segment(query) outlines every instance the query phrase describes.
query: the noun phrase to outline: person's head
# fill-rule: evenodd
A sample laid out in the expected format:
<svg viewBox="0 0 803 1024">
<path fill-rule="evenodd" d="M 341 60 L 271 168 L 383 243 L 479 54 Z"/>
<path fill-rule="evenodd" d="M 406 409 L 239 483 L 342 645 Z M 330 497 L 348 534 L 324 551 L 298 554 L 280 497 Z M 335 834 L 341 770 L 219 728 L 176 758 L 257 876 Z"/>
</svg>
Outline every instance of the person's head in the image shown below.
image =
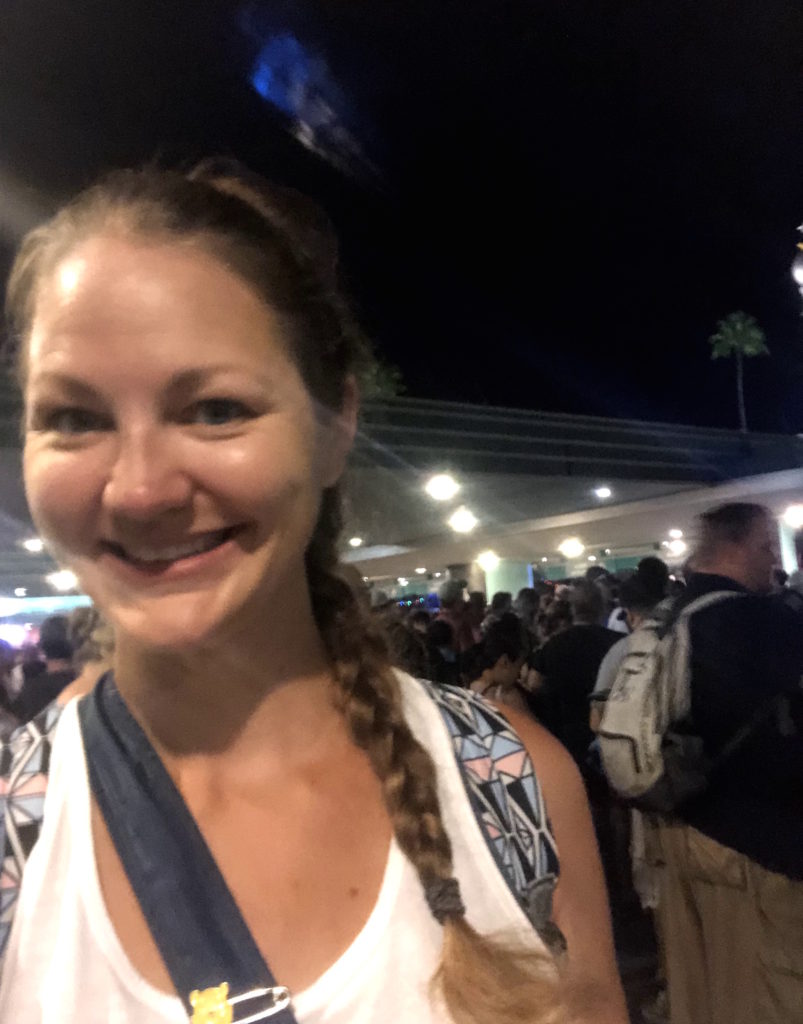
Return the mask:
<svg viewBox="0 0 803 1024">
<path fill-rule="evenodd" d="M 453 877 L 451 844 L 442 819 L 433 763 L 407 724 L 381 624 L 372 619 L 337 569 L 341 518 L 337 487 L 356 428 L 357 377 L 367 349 L 338 287 L 337 248 L 327 224 L 308 202 L 242 172 L 206 165 L 189 174 L 151 169 L 113 173 L 26 237 L 10 275 L 7 301 L 11 335 L 17 342 L 25 415 L 24 472 L 28 501 L 38 529 L 60 561 L 71 567 L 114 629 L 118 667 L 127 649 L 199 656 L 214 649 L 239 658 L 245 638 L 256 642 L 279 620 L 288 624 L 312 619 L 326 653 L 341 710 L 354 743 L 366 752 L 380 783 L 397 842 L 415 868 L 425 889 Z M 520 962 L 474 931 L 461 913 L 446 916 L 439 983 L 458 1024 L 467 1024 L 469 1012 L 459 1006 L 467 990 L 484 1000 L 472 966 L 492 959 L 500 969 L 498 992 L 518 991 L 506 1021 L 520 1020 L 528 1006 L 553 998 L 534 958 Z"/>
<path fill-rule="evenodd" d="M 479 591 L 471 591 L 468 596 L 468 601 L 467 610 L 469 621 L 472 626 L 479 626 L 482 622 L 485 616 L 486 610 L 486 597 L 484 593 Z"/>
<path fill-rule="evenodd" d="M 436 618 L 430 622 L 427 632 L 427 640 L 433 647 L 441 651 L 445 649 L 452 649 L 454 646 L 454 631 L 450 623 L 444 619 Z"/>
<path fill-rule="evenodd" d="M 745 503 L 728 503 L 711 509 L 700 516 L 700 537 L 698 547 L 694 555 L 694 571 L 722 575 L 730 578 L 752 591 L 766 593 L 772 589 L 773 572 L 778 560 L 775 524 L 767 508 L 759 504 Z"/>
<path fill-rule="evenodd" d="M 596 583 L 583 580 L 573 585 L 569 595 L 569 599 L 572 609 L 574 622 L 578 624 L 598 624 L 602 621 L 605 611 L 605 603 L 603 595 L 599 587 Z"/>
<path fill-rule="evenodd" d="M 655 598 L 656 604 L 666 596 L 669 580 L 669 569 L 665 562 L 656 556 L 647 556 L 638 563 L 636 575 L 648 594 Z M 620 604 L 623 602 L 620 591 Z"/>
<path fill-rule="evenodd" d="M 520 619 L 513 612 L 508 612 L 488 625 L 482 645 L 483 653 L 483 667 L 491 683 L 505 689 L 512 687 L 520 677 L 522 667 L 529 653 L 530 646 L 528 634 Z"/>
<path fill-rule="evenodd" d="M 425 635 L 429 626 L 431 619 L 430 613 L 425 608 L 418 608 L 411 611 L 408 617 L 408 621 L 410 628 L 417 632 Z"/>
<path fill-rule="evenodd" d="M 570 627 L 573 623 L 573 615 L 571 603 L 564 598 L 552 598 L 539 614 L 537 620 L 539 634 L 542 640 L 546 640 Z"/>
<path fill-rule="evenodd" d="M 73 654 L 73 648 L 69 638 L 69 622 L 67 617 L 63 615 L 54 615 L 45 619 L 40 626 L 39 635 L 39 647 L 47 662 L 59 661 L 70 661 Z"/>
<path fill-rule="evenodd" d="M 490 609 L 493 616 L 500 616 L 512 610 L 512 594 L 508 592 L 496 592 L 492 597 Z"/>
<path fill-rule="evenodd" d="M 527 587 L 519 590 L 513 603 L 513 609 L 528 629 L 532 627 L 539 603 L 539 598 L 537 592 L 534 588 Z"/>
<path fill-rule="evenodd" d="M 250 613 L 255 622 L 266 600 L 303 601 L 305 559 L 330 542 L 339 525 L 335 490 L 354 430 L 355 380 L 365 349 L 337 290 L 335 246 L 298 199 L 238 177 L 202 170 L 193 175 L 148 170 L 115 172 L 26 237 L 9 279 L 8 306 L 12 329 L 19 343 L 19 369 L 25 409 L 24 469 L 27 494 L 36 525 L 60 560 L 70 566 L 118 633 L 154 647 L 193 647 Z"/>
<path fill-rule="evenodd" d="M 650 587 L 650 581 L 645 580 L 637 573 L 623 581 L 620 588 L 620 606 L 625 610 L 628 624 L 631 629 L 636 629 L 643 621 L 651 616 L 656 606 L 665 594 L 663 588 L 659 593 Z"/>
<path fill-rule="evenodd" d="M 464 584 L 458 580 L 451 579 L 444 582 L 439 589 L 438 594 L 439 601 L 442 608 L 447 611 L 455 611 L 462 610 L 465 604 L 464 593 Z"/>
</svg>

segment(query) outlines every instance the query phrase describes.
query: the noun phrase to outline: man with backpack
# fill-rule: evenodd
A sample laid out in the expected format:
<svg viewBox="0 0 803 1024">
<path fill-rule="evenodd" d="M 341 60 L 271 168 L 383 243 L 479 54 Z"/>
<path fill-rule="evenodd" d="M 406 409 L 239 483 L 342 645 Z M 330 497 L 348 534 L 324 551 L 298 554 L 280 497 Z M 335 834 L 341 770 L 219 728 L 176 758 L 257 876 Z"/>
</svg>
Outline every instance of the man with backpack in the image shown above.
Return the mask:
<svg viewBox="0 0 803 1024">
<path fill-rule="evenodd" d="M 776 557 L 776 528 L 769 511 L 760 505 L 732 502 L 702 515 L 700 541 L 686 593 L 677 601 L 664 637 L 656 641 L 646 638 L 644 658 L 615 680 L 600 732 L 603 762 L 613 785 L 640 806 L 663 811 L 659 832 L 661 868 L 661 911 L 666 942 L 671 1024 L 801 1024 L 803 1020 L 803 748 L 800 680 L 803 675 L 803 629 L 799 616 L 769 594 Z M 632 728 L 628 713 L 639 705 L 639 728 Z M 629 749 L 633 765 L 628 772 L 624 751 Z"/>
</svg>

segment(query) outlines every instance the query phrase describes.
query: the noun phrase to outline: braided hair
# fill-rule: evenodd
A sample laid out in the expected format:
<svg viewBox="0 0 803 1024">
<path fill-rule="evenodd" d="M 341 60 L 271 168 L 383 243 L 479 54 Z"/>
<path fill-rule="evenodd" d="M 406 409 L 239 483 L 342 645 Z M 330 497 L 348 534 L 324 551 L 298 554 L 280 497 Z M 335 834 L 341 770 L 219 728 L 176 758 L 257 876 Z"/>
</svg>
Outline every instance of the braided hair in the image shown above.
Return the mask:
<svg viewBox="0 0 803 1024">
<path fill-rule="evenodd" d="M 72 249 L 95 233 L 119 230 L 128 236 L 194 242 L 241 276 L 281 318 L 291 352 L 322 415 L 337 419 L 349 379 L 371 368 L 370 350 L 352 316 L 338 284 L 337 247 L 327 221 L 309 201 L 295 193 L 272 186 L 232 163 L 205 162 L 188 173 L 150 168 L 114 172 L 80 195 L 24 240 L 10 276 L 6 306 L 13 337 L 18 341 L 18 376 L 25 382 L 27 340 L 40 286 Z M 443 822 L 433 761 L 413 734 L 404 717 L 398 678 L 392 668 L 385 638 L 338 569 L 338 540 L 342 519 L 338 488 L 323 491 L 316 527 L 304 556 L 314 616 L 324 643 L 336 685 L 337 701 L 355 745 L 364 751 L 378 777 L 397 842 L 417 872 L 433 913 L 444 926 L 442 961 L 432 981 L 432 997 L 444 1001 L 455 1024 L 551 1024 L 565 1019 L 552 961 L 530 945 L 479 935 L 466 919 L 457 880 L 453 878 L 452 847 Z"/>
</svg>

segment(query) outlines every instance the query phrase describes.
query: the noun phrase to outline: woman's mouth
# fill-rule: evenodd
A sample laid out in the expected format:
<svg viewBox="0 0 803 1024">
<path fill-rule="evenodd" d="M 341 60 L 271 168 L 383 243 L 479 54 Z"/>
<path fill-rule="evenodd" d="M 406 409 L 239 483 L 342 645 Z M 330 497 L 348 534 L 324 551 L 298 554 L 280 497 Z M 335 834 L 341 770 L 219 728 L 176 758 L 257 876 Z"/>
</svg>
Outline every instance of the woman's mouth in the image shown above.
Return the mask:
<svg viewBox="0 0 803 1024">
<path fill-rule="evenodd" d="M 103 546 L 107 552 L 140 571 L 152 575 L 164 574 L 169 568 L 205 561 L 207 556 L 219 549 L 241 531 L 242 527 L 229 527 L 219 530 L 196 534 L 171 544 L 153 545 L 140 542 L 123 544 L 116 541 L 104 541 Z"/>
</svg>

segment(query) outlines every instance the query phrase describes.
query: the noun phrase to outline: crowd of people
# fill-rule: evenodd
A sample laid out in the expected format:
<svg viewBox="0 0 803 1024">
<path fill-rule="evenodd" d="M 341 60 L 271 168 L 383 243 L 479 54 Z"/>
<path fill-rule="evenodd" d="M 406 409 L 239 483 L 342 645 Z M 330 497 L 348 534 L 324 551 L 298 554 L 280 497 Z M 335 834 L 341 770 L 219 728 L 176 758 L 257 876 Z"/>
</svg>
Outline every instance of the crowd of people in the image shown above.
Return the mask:
<svg viewBox="0 0 803 1024">
<path fill-rule="evenodd" d="M 616 962 L 605 876 L 615 889 L 617 823 L 633 809 L 633 873 L 658 925 L 670 1024 L 800 1024 L 803 1004 L 803 758 L 800 739 L 801 613 L 788 586 L 774 596 L 774 521 L 761 505 L 727 505 L 702 517 L 699 548 L 680 582 L 657 559 L 645 559 L 628 579 L 593 571 L 581 580 L 490 597 L 447 580 L 437 613 L 375 608 L 339 563 L 340 481 L 357 428 L 360 377 L 371 357 L 339 285 L 336 242 L 324 217 L 304 199 L 230 164 L 211 162 L 188 173 L 151 168 L 112 173 L 26 236 L 11 272 L 7 302 L 24 407 L 23 479 L 37 532 L 77 577 L 97 610 L 43 623 L 38 652 L 7 660 L 3 707 L 21 727 L 0 749 L 3 897 L 0 909 L 0 1021 L 21 1024 L 142 1024 L 272 1019 L 291 1024 L 626 1024 L 628 1013 Z M 663 652 L 677 634 L 682 644 L 678 679 L 668 679 Z M 623 737 L 638 751 L 650 740 L 651 759 L 620 757 Z M 682 716 L 656 712 L 677 701 L 687 698 Z"/>
<path fill-rule="evenodd" d="M 82 694 L 91 688 L 103 672 L 110 667 L 113 644 L 112 631 L 103 621 L 95 607 L 78 607 L 68 615 L 57 614 L 47 617 L 39 626 L 37 643 L 28 643 L 16 650 L 6 641 L 0 641 L 0 739 L 6 739 L 20 726 L 30 721 L 54 702 L 66 703 L 71 697 Z"/>
<path fill-rule="evenodd" d="M 479 600 L 455 602 L 457 583 L 447 582 L 448 613 L 415 612 L 415 628 L 422 638 L 419 661 L 405 666 L 411 673 L 424 666 L 431 679 L 468 688 L 505 707 L 530 714 L 556 736 L 575 759 L 585 782 L 614 904 L 625 903 L 634 893 L 654 920 L 659 958 L 657 995 L 642 1009 L 644 1021 L 695 1024 L 803 1021 L 803 571 L 786 576 L 776 568 L 776 526 L 768 511 L 760 505 L 732 502 L 701 516 L 699 546 L 681 571 L 672 574 L 661 558 L 645 557 L 636 569 L 614 575 L 594 566 L 584 578 L 522 589 L 514 600 L 506 592 L 493 595 L 484 617 L 478 613 Z M 606 701 L 624 699 L 642 669 L 650 638 L 669 637 L 685 609 L 690 611 L 687 673 L 692 707 L 679 730 L 703 743 L 706 785 L 670 808 L 672 813 L 656 813 L 647 799 L 627 799 L 608 776 L 598 737 L 605 737 Z M 391 635 L 401 637 L 412 627 L 401 606 L 383 611 L 391 620 Z M 461 649 L 454 625 L 482 619 L 471 646 Z M 448 672 L 440 655 L 428 658 L 428 640 L 434 631 L 442 648 L 449 623 Z M 798 556 L 803 566 L 803 531 L 795 538 Z M 396 645 L 395 653 L 403 665 L 404 645 Z"/>
</svg>

